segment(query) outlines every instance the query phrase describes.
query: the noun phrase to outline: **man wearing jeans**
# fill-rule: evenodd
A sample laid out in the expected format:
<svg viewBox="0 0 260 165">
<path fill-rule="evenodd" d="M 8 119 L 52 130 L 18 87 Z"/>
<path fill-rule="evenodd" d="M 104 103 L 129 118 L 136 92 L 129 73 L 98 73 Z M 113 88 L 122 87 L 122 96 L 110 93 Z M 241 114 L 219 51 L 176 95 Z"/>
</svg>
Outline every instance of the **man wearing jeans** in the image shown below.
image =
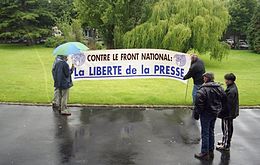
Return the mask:
<svg viewBox="0 0 260 165">
<path fill-rule="evenodd" d="M 203 61 L 199 59 L 197 55 L 192 55 L 191 58 L 191 64 L 190 68 L 188 72 L 184 77 L 183 79 L 186 80 L 190 78 L 192 78 L 194 84 L 192 93 L 193 103 L 194 105 L 197 91 L 203 83 L 203 79 L 202 76 L 205 72 L 205 67 Z"/>
<path fill-rule="evenodd" d="M 70 87 L 74 86 L 73 85 L 72 82 L 71 75 L 73 71 L 73 65 L 71 69 L 70 69 L 68 64 L 67 63 L 67 57 L 65 56 L 60 56 L 60 60 L 56 61 L 58 62 L 54 64 L 53 71 L 52 70 L 54 81 L 55 92 L 54 97 L 54 102 L 55 108 L 57 108 L 63 116 L 64 115 L 71 115 L 67 107 L 67 104 L 69 92 Z"/>
<path fill-rule="evenodd" d="M 203 75 L 204 83 L 200 88 L 197 93 L 197 96 L 195 102 L 194 117 L 198 120 L 200 117 L 201 129 L 201 134 L 202 142 L 201 151 L 199 154 L 195 154 L 195 158 L 197 158 L 203 160 L 209 160 L 214 158 L 214 134 L 215 122 L 218 115 L 223 109 L 223 108 L 225 101 L 225 93 L 223 88 L 218 84 L 214 82 L 214 74 L 212 73 L 206 73 L 204 74 Z"/>
</svg>

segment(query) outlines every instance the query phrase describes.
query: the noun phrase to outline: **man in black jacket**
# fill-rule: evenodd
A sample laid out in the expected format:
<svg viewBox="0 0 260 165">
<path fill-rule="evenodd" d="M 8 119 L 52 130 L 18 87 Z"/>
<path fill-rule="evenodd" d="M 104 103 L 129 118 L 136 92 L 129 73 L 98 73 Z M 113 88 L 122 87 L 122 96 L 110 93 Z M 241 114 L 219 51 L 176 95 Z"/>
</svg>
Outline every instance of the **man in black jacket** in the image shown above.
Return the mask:
<svg viewBox="0 0 260 165">
<path fill-rule="evenodd" d="M 214 82 L 214 74 L 212 73 L 206 73 L 204 74 L 203 75 L 204 83 L 200 88 L 197 93 L 194 112 L 195 114 L 194 116 L 197 121 L 200 117 L 201 127 L 201 136 L 202 140 L 201 153 L 197 154 L 195 154 L 195 158 L 201 159 L 204 160 L 208 160 L 214 157 L 214 134 L 215 122 L 218 115 L 222 110 L 223 108 L 225 98 L 225 94 L 224 90 L 219 84 Z"/>
<path fill-rule="evenodd" d="M 193 80 L 194 85 L 193 87 L 192 96 L 193 100 L 193 104 L 195 104 L 195 100 L 197 91 L 203 83 L 203 79 L 202 76 L 205 72 L 205 67 L 203 61 L 199 59 L 197 55 L 192 55 L 191 58 L 191 64 L 190 68 L 188 72 L 184 77 L 183 79 L 186 80 L 190 78 L 194 79 Z"/>
<path fill-rule="evenodd" d="M 61 114 L 64 115 L 71 115 L 67 107 L 67 104 L 69 92 L 69 88 L 73 86 L 72 82 L 71 75 L 73 71 L 73 65 L 71 69 L 70 69 L 68 64 L 67 63 L 67 57 L 65 56 L 59 56 L 61 57 L 59 61 L 57 61 L 53 67 L 52 73 L 53 75 L 55 91 L 56 95 L 57 95 L 54 101 L 55 103 L 59 108 Z"/>
<path fill-rule="evenodd" d="M 235 83 L 236 77 L 233 73 L 229 73 L 224 76 L 225 82 L 227 86 L 227 89 L 225 90 L 227 98 L 226 99 L 226 103 L 224 111 L 219 114 L 219 118 L 223 119 L 222 120 L 222 128 L 223 136 L 222 141 L 218 142 L 216 149 L 219 150 L 229 151 L 230 150 L 231 140 L 233 132 L 233 119 L 235 119 L 238 115 L 239 117 L 239 98 L 238 91 L 237 87 Z"/>
</svg>

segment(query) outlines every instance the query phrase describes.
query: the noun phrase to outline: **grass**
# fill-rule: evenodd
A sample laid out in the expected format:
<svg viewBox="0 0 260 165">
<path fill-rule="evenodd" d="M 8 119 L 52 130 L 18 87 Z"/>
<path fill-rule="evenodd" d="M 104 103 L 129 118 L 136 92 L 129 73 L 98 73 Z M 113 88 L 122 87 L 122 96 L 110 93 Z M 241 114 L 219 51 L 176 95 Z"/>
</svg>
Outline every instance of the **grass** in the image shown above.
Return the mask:
<svg viewBox="0 0 260 165">
<path fill-rule="evenodd" d="M 0 83 L 0 102 L 48 103 L 51 102 L 53 93 L 53 83 L 51 73 L 52 64 L 54 59 L 52 55 L 52 49 L 39 46 L 35 46 L 31 47 L 14 45 L 0 45 Z M 159 105 L 163 104 L 172 105 L 182 105 L 191 104 L 191 98 L 192 80 L 189 81 L 188 90 L 188 96 L 185 102 L 185 91 L 186 85 L 178 81 L 167 79 L 136 79 L 132 80 L 115 80 L 93 81 L 76 81 L 70 93 L 70 103 L 99 104 L 148 104 Z M 237 84 L 239 88 L 241 105 L 260 105 L 260 56 L 249 51 L 231 50 L 229 56 L 221 62 L 211 61 L 208 56 L 201 56 L 205 63 L 207 71 L 211 71 L 215 73 L 216 77 L 216 81 L 223 82 L 223 74 L 230 72 L 237 74 Z"/>
</svg>

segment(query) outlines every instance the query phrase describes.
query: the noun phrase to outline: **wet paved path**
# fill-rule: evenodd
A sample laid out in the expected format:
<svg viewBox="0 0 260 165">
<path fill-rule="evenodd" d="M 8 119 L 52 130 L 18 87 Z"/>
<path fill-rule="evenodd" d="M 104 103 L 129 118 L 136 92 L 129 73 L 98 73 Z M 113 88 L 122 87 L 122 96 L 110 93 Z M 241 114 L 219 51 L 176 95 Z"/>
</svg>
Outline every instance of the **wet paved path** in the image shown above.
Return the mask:
<svg viewBox="0 0 260 165">
<path fill-rule="evenodd" d="M 0 165 L 7 165 L 11 164 L 20 165 L 58 165 L 62 164 L 83 165 L 176 165 L 190 165 L 211 164 L 206 162 L 201 162 L 193 158 L 194 153 L 199 151 L 200 144 L 198 144 L 199 134 L 199 129 L 191 119 L 189 110 L 164 110 L 160 111 L 152 110 L 122 110 L 118 109 L 106 110 L 72 108 L 72 116 L 67 118 L 59 115 L 53 112 L 50 107 L 18 106 L 0 105 Z M 232 149 L 229 154 L 215 151 L 215 157 L 212 164 L 221 165 L 260 165 L 260 110 L 241 110 L 241 116 L 234 122 L 235 128 L 232 145 Z M 219 120 L 216 125 L 216 140 L 221 139 L 220 124 Z"/>
</svg>

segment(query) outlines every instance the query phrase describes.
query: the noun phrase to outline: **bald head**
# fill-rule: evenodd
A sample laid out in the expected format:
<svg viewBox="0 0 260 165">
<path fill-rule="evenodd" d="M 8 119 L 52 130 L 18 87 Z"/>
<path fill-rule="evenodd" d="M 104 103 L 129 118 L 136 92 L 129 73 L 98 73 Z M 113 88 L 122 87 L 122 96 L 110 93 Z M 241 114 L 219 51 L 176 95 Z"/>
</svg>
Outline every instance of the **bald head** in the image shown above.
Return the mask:
<svg viewBox="0 0 260 165">
<path fill-rule="evenodd" d="M 191 62 L 193 63 L 197 61 L 198 60 L 198 56 L 194 54 L 192 54 L 191 57 Z"/>
</svg>

